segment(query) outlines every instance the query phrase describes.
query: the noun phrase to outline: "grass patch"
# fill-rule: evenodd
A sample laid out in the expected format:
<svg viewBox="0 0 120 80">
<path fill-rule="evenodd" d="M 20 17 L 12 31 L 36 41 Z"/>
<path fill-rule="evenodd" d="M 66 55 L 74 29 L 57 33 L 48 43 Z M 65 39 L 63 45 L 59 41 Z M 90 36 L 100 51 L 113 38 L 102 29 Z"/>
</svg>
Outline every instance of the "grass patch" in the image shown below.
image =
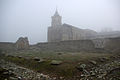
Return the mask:
<svg viewBox="0 0 120 80">
<path fill-rule="evenodd" d="M 50 64 L 51 60 L 48 60 L 44 62 L 38 63 L 38 62 L 31 59 L 28 59 L 16 57 L 7 56 L 9 57 L 4 57 L 2 58 L 8 61 L 12 62 L 18 65 L 31 69 L 35 71 L 44 73 L 51 74 L 51 73 L 56 75 L 61 76 L 68 77 L 73 76 L 73 68 L 69 67 L 65 67 L 67 68 L 63 67 L 65 68 L 59 66 L 57 65 L 52 65 Z"/>
<path fill-rule="evenodd" d="M 66 78 L 71 77 L 77 74 L 76 72 L 76 68 L 75 67 L 79 62 L 83 63 L 88 61 L 93 60 L 97 58 L 103 57 L 108 56 L 106 57 L 110 56 L 110 54 L 96 53 L 89 53 L 79 52 L 75 53 L 65 52 L 59 55 L 57 52 L 49 52 L 33 51 L 21 51 L 17 52 L 11 53 L 9 54 L 12 55 L 16 56 L 16 57 L 12 57 L 10 56 L 4 57 L 5 60 L 10 61 L 18 65 L 23 66 L 27 68 L 31 69 L 35 71 L 41 72 L 47 74 L 61 76 L 68 77 Z M 52 60 L 59 60 L 63 62 L 62 64 L 58 65 L 52 65 L 50 64 Z M 41 58 L 45 59 L 45 62 L 38 63 L 38 62 L 32 59 L 35 57 Z M 18 56 L 22 56 L 22 58 L 17 57 Z"/>
</svg>

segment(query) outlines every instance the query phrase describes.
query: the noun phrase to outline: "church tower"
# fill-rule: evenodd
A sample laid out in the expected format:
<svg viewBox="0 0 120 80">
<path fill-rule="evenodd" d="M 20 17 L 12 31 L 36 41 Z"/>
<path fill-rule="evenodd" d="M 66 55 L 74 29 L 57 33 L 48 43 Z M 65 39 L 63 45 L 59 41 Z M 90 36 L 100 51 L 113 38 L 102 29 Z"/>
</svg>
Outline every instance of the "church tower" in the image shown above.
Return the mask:
<svg viewBox="0 0 120 80">
<path fill-rule="evenodd" d="M 62 21 L 61 20 L 62 18 L 59 14 L 56 8 L 55 14 L 51 17 L 52 21 L 51 20 L 51 25 L 52 26 L 48 27 L 48 42 L 56 42 L 61 41 L 62 37 L 61 39 L 62 35 L 62 30 L 61 32 L 62 26 Z"/>
<path fill-rule="evenodd" d="M 59 14 L 57 10 L 57 8 L 55 14 L 51 17 L 52 19 L 51 26 L 54 27 L 58 27 L 62 25 L 62 20 L 61 22 L 62 18 Z"/>
</svg>

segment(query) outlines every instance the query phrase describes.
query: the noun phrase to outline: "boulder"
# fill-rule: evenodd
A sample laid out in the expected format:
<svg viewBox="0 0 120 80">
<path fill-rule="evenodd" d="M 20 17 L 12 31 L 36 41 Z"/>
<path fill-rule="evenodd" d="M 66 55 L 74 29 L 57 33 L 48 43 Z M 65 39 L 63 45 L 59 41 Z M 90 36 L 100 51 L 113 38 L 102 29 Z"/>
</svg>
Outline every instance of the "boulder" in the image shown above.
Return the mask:
<svg viewBox="0 0 120 80">
<path fill-rule="evenodd" d="M 51 61 L 51 65 L 60 65 L 62 62 L 63 61 L 53 60 Z"/>
<path fill-rule="evenodd" d="M 91 62 L 94 66 L 95 65 L 98 63 L 96 61 L 90 61 L 90 64 Z"/>
<path fill-rule="evenodd" d="M 59 52 L 56 54 L 61 55 L 63 54 L 63 52 Z"/>
<path fill-rule="evenodd" d="M 86 68 L 86 64 L 82 64 L 78 63 L 79 64 L 75 67 L 79 70 L 82 71 Z"/>
<path fill-rule="evenodd" d="M 36 57 L 32 60 L 39 61 L 40 61 L 40 58 Z"/>
<path fill-rule="evenodd" d="M 98 59 L 102 62 L 108 61 L 110 59 L 107 57 L 103 57 Z"/>
<path fill-rule="evenodd" d="M 40 63 L 45 62 L 45 60 L 43 59 L 41 59 L 37 62 Z"/>
<path fill-rule="evenodd" d="M 22 58 L 22 56 L 18 56 L 18 58 Z"/>
<path fill-rule="evenodd" d="M 18 80 L 18 78 L 14 77 L 9 77 L 9 80 Z"/>
</svg>

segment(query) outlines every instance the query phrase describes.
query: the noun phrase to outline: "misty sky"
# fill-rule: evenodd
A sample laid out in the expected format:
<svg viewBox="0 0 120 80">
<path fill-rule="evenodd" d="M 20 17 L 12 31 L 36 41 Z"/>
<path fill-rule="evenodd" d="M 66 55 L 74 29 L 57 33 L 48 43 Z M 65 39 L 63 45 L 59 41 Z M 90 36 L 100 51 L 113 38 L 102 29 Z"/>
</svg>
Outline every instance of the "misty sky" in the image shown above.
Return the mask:
<svg viewBox="0 0 120 80">
<path fill-rule="evenodd" d="M 70 24 L 77 27 L 85 29 L 92 29 L 96 31 L 100 31 L 104 29 L 120 30 L 120 0 L 0 0 L 0 42 L 15 42 L 18 38 L 24 36 L 22 37 L 27 36 L 31 44 L 32 43 L 33 44 L 39 42 L 46 42 L 47 40 L 47 29 L 51 24 L 51 16 L 55 13 L 56 7 L 57 6 L 59 14 L 62 16 L 62 22 L 65 23 Z"/>
</svg>

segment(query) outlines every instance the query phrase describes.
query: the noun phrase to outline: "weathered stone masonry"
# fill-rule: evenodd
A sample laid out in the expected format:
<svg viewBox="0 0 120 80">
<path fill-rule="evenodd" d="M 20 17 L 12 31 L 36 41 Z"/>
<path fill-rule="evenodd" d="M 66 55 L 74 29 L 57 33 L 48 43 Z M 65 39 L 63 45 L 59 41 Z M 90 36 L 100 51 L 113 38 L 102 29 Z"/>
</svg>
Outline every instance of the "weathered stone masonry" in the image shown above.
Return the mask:
<svg viewBox="0 0 120 80">
<path fill-rule="evenodd" d="M 97 33 L 98 32 L 92 31 L 94 30 L 84 29 L 80 29 L 71 25 L 67 24 L 63 23 L 65 24 L 62 24 L 62 17 L 58 14 L 57 10 L 54 15 L 53 17 L 52 15 L 52 20 L 51 25 L 52 26 L 48 27 L 48 42 L 56 42 L 70 40 L 80 40 L 91 39 L 95 37 Z"/>
</svg>

